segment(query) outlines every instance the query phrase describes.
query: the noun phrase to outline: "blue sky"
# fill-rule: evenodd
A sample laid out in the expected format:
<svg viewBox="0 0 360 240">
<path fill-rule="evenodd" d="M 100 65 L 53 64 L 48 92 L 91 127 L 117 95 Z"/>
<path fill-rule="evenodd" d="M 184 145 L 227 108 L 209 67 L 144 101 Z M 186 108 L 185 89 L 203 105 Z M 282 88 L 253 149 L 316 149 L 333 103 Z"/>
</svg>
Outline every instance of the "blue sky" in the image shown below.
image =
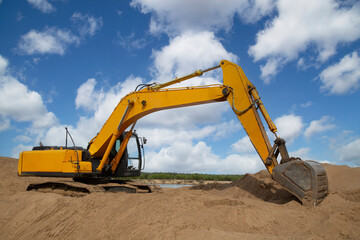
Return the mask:
<svg viewBox="0 0 360 240">
<path fill-rule="evenodd" d="M 227 59 L 240 65 L 257 88 L 270 115 L 277 125 L 279 136 L 285 138 L 289 150 L 293 156 L 336 164 L 346 164 L 350 166 L 360 166 L 360 114 L 357 106 L 360 102 L 360 5 L 358 1 L 308 0 L 298 1 L 276 0 L 254 1 L 247 0 L 181 1 L 137 0 L 130 1 L 0 0 L 0 155 L 17 157 L 20 151 L 29 150 L 40 141 L 45 145 L 65 145 L 65 127 L 68 127 L 77 145 L 86 147 L 87 143 L 100 129 L 122 96 L 132 91 L 139 83 L 161 82 L 218 64 L 220 60 Z M 137 132 L 148 139 L 146 147 L 147 171 L 201 172 L 210 173 L 236 173 L 255 172 L 264 168 L 237 119 L 226 102 L 154 113 L 140 120 L 137 125 Z M 217 70 L 178 86 L 221 83 L 221 70 Z"/>
</svg>

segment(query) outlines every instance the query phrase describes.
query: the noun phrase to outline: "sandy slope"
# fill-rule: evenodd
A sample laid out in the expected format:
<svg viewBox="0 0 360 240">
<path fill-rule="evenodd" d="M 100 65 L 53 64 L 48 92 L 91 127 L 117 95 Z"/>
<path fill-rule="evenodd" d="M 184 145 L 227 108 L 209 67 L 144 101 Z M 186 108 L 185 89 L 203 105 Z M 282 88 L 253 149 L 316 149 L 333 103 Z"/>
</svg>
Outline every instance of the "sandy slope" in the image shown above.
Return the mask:
<svg viewBox="0 0 360 240">
<path fill-rule="evenodd" d="M 266 172 L 262 171 L 254 175 L 247 175 L 242 179 L 229 184 L 211 184 L 189 188 L 173 189 L 151 194 L 96 193 L 81 197 L 70 197 L 54 193 L 30 192 L 25 191 L 27 184 L 39 180 L 39 178 L 19 178 L 16 173 L 17 160 L 0 157 L 0 239 L 165 239 L 360 239 L 360 168 L 350 168 L 346 166 L 326 165 L 331 193 L 318 207 L 303 207 L 289 194 L 272 181 Z"/>
</svg>

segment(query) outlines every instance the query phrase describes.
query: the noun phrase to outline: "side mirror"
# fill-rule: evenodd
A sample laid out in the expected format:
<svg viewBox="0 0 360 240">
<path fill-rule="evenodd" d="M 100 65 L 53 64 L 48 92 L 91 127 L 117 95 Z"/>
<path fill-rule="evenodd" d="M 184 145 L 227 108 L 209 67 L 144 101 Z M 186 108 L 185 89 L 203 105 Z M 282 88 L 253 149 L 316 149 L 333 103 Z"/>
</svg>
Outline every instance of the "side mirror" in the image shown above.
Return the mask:
<svg viewBox="0 0 360 240">
<path fill-rule="evenodd" d="M 143 138 L 143 143 L 146 144 L 147 142 L 147 140 L 144 136 Z"/>
</svg>

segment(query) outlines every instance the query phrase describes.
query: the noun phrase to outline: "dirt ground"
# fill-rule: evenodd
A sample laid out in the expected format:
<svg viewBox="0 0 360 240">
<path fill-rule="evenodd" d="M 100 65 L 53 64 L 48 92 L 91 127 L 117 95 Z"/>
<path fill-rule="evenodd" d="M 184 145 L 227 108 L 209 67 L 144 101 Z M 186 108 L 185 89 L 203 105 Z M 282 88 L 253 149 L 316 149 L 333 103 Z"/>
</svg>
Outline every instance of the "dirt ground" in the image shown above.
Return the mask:
<svg viewBox="0 0 360 240">
<path fill-rule="evenodd" d="M 66 196 L 56 193 L 46 193 L 26 190 L 27 185 L 32 182 L 45 181 L 45 178 L 17 177 L 17 159 L 0 157 L 0 239 L 360 239 L 360 168 L 352 168 L 345 166 L 325 165 L 328 175 L 330 193 L 318 207 L 304 207 L 293 197 L 275 183 L 265 171 L 250 175 L 231 183 L 216 183 L 176 189 L 165 189 L 161 192 L 147 194 L 121 193 L 94 193 L 81 197 Z"/>
</svg>

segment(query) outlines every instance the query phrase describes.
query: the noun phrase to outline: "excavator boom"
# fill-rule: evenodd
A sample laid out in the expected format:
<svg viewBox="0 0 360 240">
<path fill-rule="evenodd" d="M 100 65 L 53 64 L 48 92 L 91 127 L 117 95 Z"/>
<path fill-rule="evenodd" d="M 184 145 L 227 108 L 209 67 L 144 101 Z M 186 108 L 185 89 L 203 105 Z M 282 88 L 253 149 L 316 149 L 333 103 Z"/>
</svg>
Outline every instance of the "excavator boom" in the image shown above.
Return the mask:
<svg viewBox="0 0 360 240">
<path fill-rule="evenodd" d="M 91 160 L 77 161 L 76 172 L 78 178 L 84 176 L 89 177 L 110 176 L 108 177 L 128 176 L 124 161 L 127 161 L 127 148 L 129 140 L 133 134 L 133 128 L 139 119 L 154 112 L 163 110 L 223 101 L 228 101 L 232 109 L 244 128 L 264 165 L 273 178 L 294 195 L 305 205 L 317 205 L 326 195 L 328 190 L 326 173 L 323 167 L 314 161 L 306 162 L 299 159 L 289 157 L 284 140 L 276 136 L 277 129 L 266 110 L 255 87 L 247 78 L 240 66 L 223 59 L 218 66 L 203 71 L 199 70 L 193 73 L 162 84 L 144 84 L 142 89 L 130 93 L 122 98 L 96 137 L 89 142 L 88 150 Z M 196 77 L 221 66 L 223 73 L 223 84 L 178 88 L 167 88 L 172 85 Z M 29 157 L 26 162 L 24 156 L 31 153 L 24 152 L 20 154 L 19 165 L 19 175 L 25 173 L 27 169 L 23 169 L 33 157 Z M 269 129 L 275 136 L 274 145 L 271 144 L 261 120 L 260 113 L 265 120 Z M 55 155 L 55 150 L 50 150 L 47 155 Z M 281 159 L 279 163 L 277 159 L 280 153 Z M 61 155 L 63 163 L 65 156 Z M 123 170 L 119 171 L 119 165 Z M 124 131 L 130 127 L 128 132 Z"/>
</svg>

